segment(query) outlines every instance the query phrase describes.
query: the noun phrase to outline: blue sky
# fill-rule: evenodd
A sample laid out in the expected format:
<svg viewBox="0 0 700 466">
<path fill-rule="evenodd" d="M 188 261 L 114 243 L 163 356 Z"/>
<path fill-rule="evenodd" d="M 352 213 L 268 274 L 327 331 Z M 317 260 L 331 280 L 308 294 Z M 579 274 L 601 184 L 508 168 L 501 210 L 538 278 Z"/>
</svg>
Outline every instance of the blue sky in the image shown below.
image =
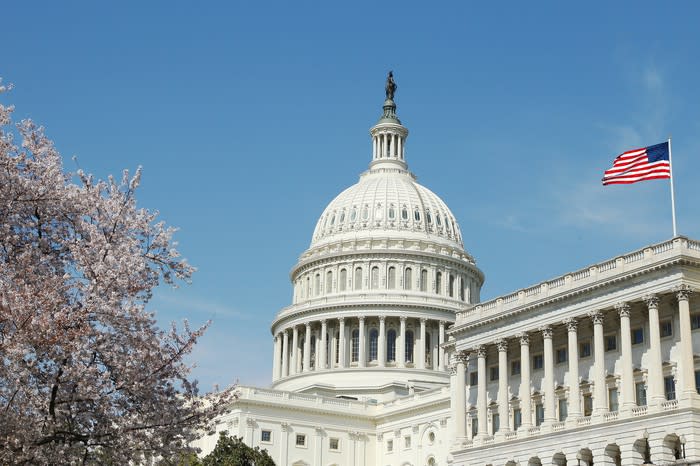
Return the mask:
<svg viewBox="0 0 700 466">
<path fill-rule="evenodd" d="M 487 276 L 481 297 L 488 299 L 671 237 L 670 196 L 666 180 L 602 188 L 600 178 L 618 152 L 663 141 L 672 133 L 679 233 L 699 238 L 700 162 L 700 35 L 698 2 L 516 2 L 289 2 L 71 2 L 14 2 L 4 6 L 0 76 L 16 86 L 2 101 L 14 103 L 17 118 L 31 117 L 45 126 L 72 170 L 74 154 L 82 168 L 100 177 L 144 166 L 140 205 L 159 211 L 163 220 L 181 229 L 176 237 L 182 254 L 199 269 L 191 285 L 159 290 L 150 305 L 162 323 L 187 317 L 192 323 L 214 322 L 193 355 L 194 373 L 206 391 L 215 383 L 270 384 L 272 343 L 268 325 L 277 311 L 290 303 L 289 271 L 309 242 L 315 223 L 326 204 L 365 169 L 372 153 L 368 130 L 380 115 L 386 71 L 395 70 L 399 116 L 410 131 L 406 159 L 420 182 L 442 196 L 459 220 L 466 246 Z"/>
</svg>

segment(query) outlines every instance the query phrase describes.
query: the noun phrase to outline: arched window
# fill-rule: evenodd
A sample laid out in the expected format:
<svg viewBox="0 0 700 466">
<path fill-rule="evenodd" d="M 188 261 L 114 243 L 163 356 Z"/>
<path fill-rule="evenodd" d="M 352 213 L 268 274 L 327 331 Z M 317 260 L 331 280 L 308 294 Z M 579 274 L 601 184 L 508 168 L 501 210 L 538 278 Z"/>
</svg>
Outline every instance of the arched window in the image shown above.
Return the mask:
<svg viewBox="0 0 700 466">
<path fill-rule="evenodd" d="M 435 293 L 437 294 L 441 294 L 442 288 L 442 274 L 441 272 L 437 272 L 436 275 L 436 286 Z"/>
<path fill-rule="evenodd" d="M 376 361 L 378 358 L 378 330 L 375 328 L 371 328 L 369 335 L 369 361 Z"/>
<path fill-rule="evenodd" d="M 387 333 L 387 343 L 386 341 L 387 349 L 386 353 L 387 357 L 387 362 L 394 362 L 396 359 L 396 332 L 394 329 L 390 329 Z"/>
<path fill-rule="evenodd" d="M 394 205 L 392 205 L 389 207 L 388 216 L 389 220 L 395 220 L 395 209 Z"/>
<path fill-rule="evenodd" d="M 412 331 L 408 330 L 405 337 L 405 362 L 413 362 L 414 344 L 414 335 Z"/>
<path fill-rule="evenodd" d="M 339 274 L 339 278 L 338 287 L 339 291 L 345 291 L 346 287 L 347 277 L 347 270 L 345 269 L 341 269 Z"/>
<path fill-rule="evenodd" d="M 368 220 L 369 216 L 369 209 L 368 205 L 365 205 L 362 211 L 362 219 L 364 220 Z"/>
<path fill-rule="evenodd" d="M 414 219 L 416 222 L 420 222 L 421 218 L 420 211 L 417 209 L 415 209 L 414 214 Z"/>
<path fill-rule="evenodd" d="M 353 222 L 356 220 L 357 216 L 357 211 L 356 207 L 353 207 L 350 214 L 350 221 Z"/>
<path fill-rule="evenodd" d="M 408 221 L 408 211 L 406 207 L 404 206 L 402 209 L 401 216 L 402 220 L 406 221 L 407 219 Z"/>
<path fill-rule="evenodd" d="M 359 291 L 362 287 L 362 268 L 358 266 L 355 270 L 354 277 L 354 289 Z"/>
<path fill-rule="evenodd" d="M 357 362 L 359 359 L 359 329 L 354 329 L 351 334 L 351 362 Z"/>
<path fill-rule="evenodd" d="M 339 364 L 339 353 L 340 347 L 339 342 L 339 332 L 336 332 L 335 335 L 335 364 Z"/>
<path fill-rule="evenodd" d="M 370 288 L 373 289 L 378 289 L 379 287 L 379 268 L 376 266 L 371 268 L 371 275 Z"/>
<path fill-rule="evenodd" d="M 425 359 L 426 367 L 430 367 L 431 365 L 432 354 L 431 353 L 431 337 L 430 333 L 426 333 L 425 345 Z"/>
<path fill-rule="evenodd" d="M 311 342 L 310 349 L 310 365 L 312 368 L 315 367 L 316 344 L 316 336 L 312 334 L 310 344 Z"/>
<path fill-rule="evenodd" d="M 420 282 L 420 291 L 425 292 L 427 292 L 428 288 L 428 273 L 425 269 L 421 271 Z"/>
<path fill-rule="evenodd" d="M 395 267 L 391 266 L 393 267 L 389 267 L 387 277 L 388 281 L 387 286 L 388 289 L 395 289 L 396 287 L 396 271 Z"/>
<path fill-rule="evenodd" d="M 328 294 L 332 292 L 332 271 L 328 270 L 326 274 L 325 291 Z"/>
<path fill-rule="evenodd" d="M 339 224 L 343 224 L 345 219 L 345 210 L 341 211 L 339 219 Z"/>
<path fill-rule="evenodd" d="M 441 217 L 439 213 L 437 214 L 436 215 L 436 222 L 438 227 L 441 227 L 442 225 Z"/>
<path fill-rule="evenodd" d="M 313 291 L 315 296 L 319 295 L 320 291 L 320 275 L 321 274 L 317 273 L 314 278 L 314 289 Z"/>
<path fill-rule="evenodd" d="M 413 289 L 412 288 L 412 269 L 407 267 L 404 271 L 404 289 L 409 290 Z"/>
<path fill-rule="evenodd" d="M 454 291 L 455 281 L 455 277 L 451 274 L 449 274 L 448 283 L 448 292 L 450 297 L 454 297 Z"/>
<path fill-rule="evenodd" d="M 306 285 L 306 297 L 311 297 L 311 285 L 310 276 L 307 276 Z"/>
<path fill-rule="evenodd" d="M 330 224 L 332 227 L 335 223 L 336 216 L 335 213 L 333 213 L 331 219 Z"/>
<path fill-rule="evenodd" d="M 432 216 L 429 210 L 427 211 L 426 212 L 426 220 L 428 224 L 432 224 Z"/>
<path fill-rule="evenodd" d="M 465 301 L 466 291 L 465 292 L 466 285 L 466 281 L 463 275 L 462 277 L 460 291 L 460 299 L 463 301 Z"/>
</svg>

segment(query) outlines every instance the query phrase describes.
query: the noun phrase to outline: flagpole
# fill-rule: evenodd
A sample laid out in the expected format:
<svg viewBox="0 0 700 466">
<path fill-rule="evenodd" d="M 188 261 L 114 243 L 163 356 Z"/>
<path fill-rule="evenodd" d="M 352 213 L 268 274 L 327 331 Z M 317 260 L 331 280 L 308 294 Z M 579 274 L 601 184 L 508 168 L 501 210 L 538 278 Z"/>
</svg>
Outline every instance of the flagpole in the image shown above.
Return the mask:
<svg viewBox="0 0 700 466">
<path fill-rule="evenodd" d="M 673 236 L 676 237 L 677 235 L 676 216 L 675 205 L 674 186 L 673 165 L 672 160 L 671 141 L 671 137 L 669 137 L 668 140 L 669 155 L 670 175 L 671 200 L 672 206 L 672 214 L 673 232 Z"/>
</svg>

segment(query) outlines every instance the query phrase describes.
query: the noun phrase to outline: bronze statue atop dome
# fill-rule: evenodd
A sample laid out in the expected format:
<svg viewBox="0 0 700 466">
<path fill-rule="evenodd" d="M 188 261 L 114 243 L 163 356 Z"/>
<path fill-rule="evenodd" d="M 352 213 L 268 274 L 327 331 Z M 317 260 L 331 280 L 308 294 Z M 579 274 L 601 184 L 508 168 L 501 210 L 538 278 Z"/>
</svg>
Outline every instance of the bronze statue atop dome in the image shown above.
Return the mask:
<svg viewBox="0 0 700 466">
<path fill-rule="evenodd" d="M 397 86 L 393 78 L 393 71 L 389 71 L 385 87 L 386 99 L 389 100 L 393 100 L 395 92 L 397 88 Z"/>
</svg>

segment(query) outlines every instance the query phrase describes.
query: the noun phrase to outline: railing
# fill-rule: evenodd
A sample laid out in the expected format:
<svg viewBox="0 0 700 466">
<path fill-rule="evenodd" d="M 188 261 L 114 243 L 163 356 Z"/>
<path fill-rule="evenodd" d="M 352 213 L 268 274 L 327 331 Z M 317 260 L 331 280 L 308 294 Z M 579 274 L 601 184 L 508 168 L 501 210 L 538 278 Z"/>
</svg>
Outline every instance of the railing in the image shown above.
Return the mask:
<svg viewBox="0 0 700 466">
<path fill-rule="evenodd" d="M 565 426 L 565 422 L 561 421 L 563 422 L 556 422 L 552 424 L 552 431 L 556 432 L 564 430 Z"/>
<path fill-rule="evenodd" d="M 574 281 L 578 281 L 584 278 L 586 278 L 590 276 L 590 269 L 586 269 L 572 274 L 572 280 Z"/>
<path fill-rule="evenodd" d="M 628 255 L 624 257 L 625 264 L 627 264 L 638 261 L 644 259 L 644 252 L 642 251 L 638 251 L 636 252 Z"/>
<path fill-rule="evenodd" d="M 531 435 L 536 435 L 540 433 L 541 433 L 541 426 L 532 426 L 534 427 L 530 427 L 527 431 L 528 435 L 533 436 Z"/>
<path fill-rule="evenodd" d="M 665 411 L 673 410 L 678 408 L 678 400 L 673 399 L 675 400 L 669 400 L 661 403 L 661 408 L 664 412 Z"/>
<path fill-rule="evenodd" d="M 603 417 L 606 422 L 617 420 L 619 417 L 619 412 L 617 411 L 612 411 L 614 412 L 610 412 L 604 413 Z"/>
<path fill-rule="evenodd" d="M 505 440 L 509 440 L 516 439 L 518 435 L 517 436 L 517 431 L 510 431 L 505 433 L 504 438 Z"/>
<path fill-rule="evenodd" d="M 635 417 L 646 415 L 648 411 L 648 407 L 646 406 L 639 406 L 632 408 L 632 416 Z"/>
<path fill-rule="evenodd" d="M 585 417 L 578 418 L 577 423 L 578 426 L 587 426 L 591 425 L 592 418 L 589 416 Z"/>
<path fill-rule="evenodd" d="M 601 273 L 606 272 L 609 270 L 615 269 L 617 266 L 617 261 L 615 260 L 610 260 L 608 261 L 603 263 L 598 266 L 598 272 Z"/>
</svg>

